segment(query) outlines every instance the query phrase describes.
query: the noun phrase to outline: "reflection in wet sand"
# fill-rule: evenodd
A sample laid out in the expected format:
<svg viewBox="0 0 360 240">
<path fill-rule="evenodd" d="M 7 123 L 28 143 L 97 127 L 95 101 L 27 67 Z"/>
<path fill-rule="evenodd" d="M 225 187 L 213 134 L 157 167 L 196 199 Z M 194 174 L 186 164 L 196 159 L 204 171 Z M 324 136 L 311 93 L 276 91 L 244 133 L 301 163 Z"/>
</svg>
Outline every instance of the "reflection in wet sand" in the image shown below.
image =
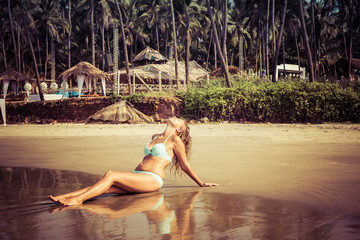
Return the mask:
<svg viewBox="0 0 360 240">
<path fill-rule="evenodd" d="M 102 196 L 86 202 L 82 206 L 72 207 L 63 207 L 50 202 L 45 197 L 51 192 L 60 193 L 79 188 L 97 181 L 100 176 L 77 172 L 30 168 L 18 168 L 2 167 L 0 171 L 0 215 L 1 239 L 140 239 L 155 238 L 166 235 L 175 239 L 307 239 L 359 239 L 360 233 L 360 211 L 354 210 L 343 212 L 335 208 L 314 206 L 303 203 L 237 194 L 218 193 L 209 189 L 201 190 L 197 188 L 185 187 L 167 187 L 158 192 L 143 194 L 115 195 Z"/>
</svg>

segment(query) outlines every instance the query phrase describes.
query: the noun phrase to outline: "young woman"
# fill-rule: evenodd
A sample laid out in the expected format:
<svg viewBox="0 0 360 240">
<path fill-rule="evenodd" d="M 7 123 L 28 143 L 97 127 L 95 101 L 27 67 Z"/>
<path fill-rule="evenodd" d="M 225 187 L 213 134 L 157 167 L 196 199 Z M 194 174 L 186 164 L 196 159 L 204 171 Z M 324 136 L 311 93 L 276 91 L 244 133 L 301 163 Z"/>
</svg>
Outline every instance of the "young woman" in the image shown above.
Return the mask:
<svg viewBox="0 0 360 240">
<path fill-rule="evenodd" d="M 128 193 L 142 193 L 156 191 L 162 187 L 165 174 L 165 168 L 170 165 L 174 168 L 176 173 L 182 170 L 201 187 L 210 187 L 219 185 L 214 183 L 203 183 L 190 166 L 188 162 L 188 156 L 190 151 L 191 145 L 190 129 L 186 122 L 175 117 L 173 117 L 167 120 L 167 125 L 165 131 L 161 134 L 156 134 L 152 137 L 152 141 L 145 145 L 144 152 L 145 155 L 142 162 L 137 166 L 133 172 L 125 172 L 107 171 L 103 178 L 91 187 L 84 188 L 74 192 L 62 195 L 56 196 L 49 195 L 49 199 L 66 206 L 73 205 L 78 205 L 91 198 L 108 193 L 115 193 L 119 194 Z"/>
</svg>

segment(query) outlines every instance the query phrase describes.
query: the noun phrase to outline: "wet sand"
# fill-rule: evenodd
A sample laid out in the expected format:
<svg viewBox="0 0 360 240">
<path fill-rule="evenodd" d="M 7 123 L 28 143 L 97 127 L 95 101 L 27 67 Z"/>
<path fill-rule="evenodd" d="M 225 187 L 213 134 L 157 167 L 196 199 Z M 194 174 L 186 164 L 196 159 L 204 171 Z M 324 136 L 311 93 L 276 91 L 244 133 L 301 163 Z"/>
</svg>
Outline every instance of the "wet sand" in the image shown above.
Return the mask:
<svg viewBox="0 0 360 240">
<path fill-rule="evenodd" d="M 78 208 L 60 208 L 46 199 L 47 194 L 61 194 L 92 184 L 107 170 L 131 171 L 143 157 L 142 149 L 152 134 L 162 132 L 165 126 L 161 124 L 139 125 L 104 125 L 57 124 L 53 125 L 16 125 L 0 126 L 0 214 L 4 217 L 0 220 L 2 229 L 0 238 L 7 239 L 56 239 L 80 238 L 89 239 L 149 239 L 168 235 L 174 238 L 211 239 L 360 239 L 360 124 L 289 125 L 265 124 L 210 124 L 190 126 L 193 139 L 193 149 L 190 163 L 203 181 L 216 182 L 221 186 L 214 188 L 200 189 L 186 176 L 176 179 L 167 171 L 164 187 L 159 192 L 148 194 L 102 197 L 94 201 L 89 201 Z"/>
</svg>

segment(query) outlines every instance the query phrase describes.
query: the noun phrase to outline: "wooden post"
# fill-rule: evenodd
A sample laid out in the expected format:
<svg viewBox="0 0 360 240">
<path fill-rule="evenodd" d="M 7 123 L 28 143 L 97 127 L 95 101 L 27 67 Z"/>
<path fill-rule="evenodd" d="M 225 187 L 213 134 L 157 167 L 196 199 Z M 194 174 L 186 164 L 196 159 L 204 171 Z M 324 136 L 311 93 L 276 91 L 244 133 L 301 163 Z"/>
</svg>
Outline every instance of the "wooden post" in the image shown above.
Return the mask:
<svg viewBox="0 0 360 240">
<path fill-rule="evenodd" d="M 159 91 L 162 91 L 162 87 L 161 78 L 161 71 L 158 72 L 159 86 Z"/>
<path fill-rule="evenodd" d="M 209 83 L 209 74 L 207 74 L 206 77 L 206 82 L 208 86 Z"/>
<path fill-rule="evenodd" d="M 132 74 L 133 72 L 133 92 L 134 94 L 136 89 L 135 84 L 135 70 L 133 70 Z"/>
</svg>

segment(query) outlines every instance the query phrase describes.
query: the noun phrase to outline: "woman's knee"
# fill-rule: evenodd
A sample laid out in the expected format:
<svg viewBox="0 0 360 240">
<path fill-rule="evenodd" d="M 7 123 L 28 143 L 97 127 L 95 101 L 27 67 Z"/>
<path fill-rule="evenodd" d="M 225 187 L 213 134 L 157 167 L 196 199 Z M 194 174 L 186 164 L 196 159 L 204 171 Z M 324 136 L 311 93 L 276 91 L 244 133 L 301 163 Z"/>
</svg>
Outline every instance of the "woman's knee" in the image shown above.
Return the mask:
<svg viewBox="0 0 360 240">
<path fill-rule="evenodd" d="M 107 171 L 106 172 L 104 176 L 104 178 L 112 178 L 114 174 L 114 171 L 109 170 Z"/>
</svg>

